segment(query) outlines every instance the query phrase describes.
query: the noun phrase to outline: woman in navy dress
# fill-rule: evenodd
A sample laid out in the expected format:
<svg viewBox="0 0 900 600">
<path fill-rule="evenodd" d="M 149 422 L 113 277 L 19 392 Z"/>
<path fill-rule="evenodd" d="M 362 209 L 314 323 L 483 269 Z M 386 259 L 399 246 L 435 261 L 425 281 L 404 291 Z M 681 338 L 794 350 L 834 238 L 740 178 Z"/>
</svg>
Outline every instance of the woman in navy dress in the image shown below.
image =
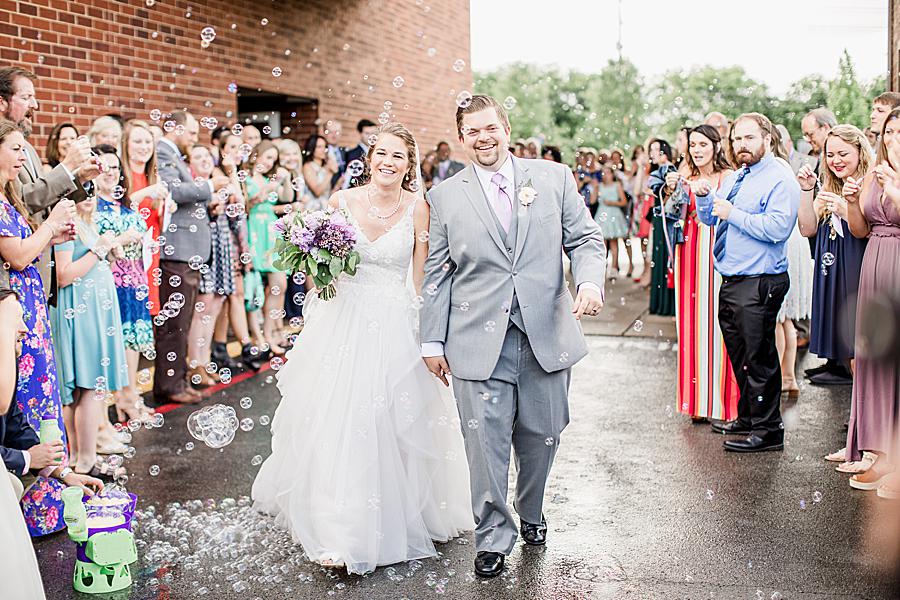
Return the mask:
<svg viewBox="0 0 900 600">
<path fill-rule="evenodd" d="M 829 132 L 825 142 L 823 154 L 825 166 L 821 174 L 821 188 L 816 195 L 817 180 L 811 168 L 804 166 L 798 173 L 798 180 L 802 190 L 798 221 L 801 233 L 806 237 L 815 237 L 813 299 L 809 351 L 829 361 L 819 372 L 811 374 L 811 382 L 819 384 L 832 384 L 849 383 L 851 362 L 854 356 L 855 322 L 859 277 L 867 240 L 857 238 L 850 233 L 847 217 L 846 203 L 841 194 L 844 183 L 850 178 L 861 181 L 869 170 L 872 159 L 872 150 L 863 133 L 854 126 L 840 124 Z M 830 200 L 838 209 L 831 214 L 824 208 Z"/>
</svg>

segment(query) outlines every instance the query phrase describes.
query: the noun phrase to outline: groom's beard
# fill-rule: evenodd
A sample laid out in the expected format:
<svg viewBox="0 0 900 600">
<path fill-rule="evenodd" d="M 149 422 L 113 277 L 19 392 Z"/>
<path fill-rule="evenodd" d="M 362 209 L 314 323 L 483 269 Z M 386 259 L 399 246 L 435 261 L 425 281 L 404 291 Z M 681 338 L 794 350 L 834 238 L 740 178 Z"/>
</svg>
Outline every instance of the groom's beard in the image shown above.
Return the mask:
<svg viewBox="0 0 900 600">
<path fill-rule="evenodd" d="M 485 154 L 475 152 L 475 159 L 482 167 L 490 167 L 495 165 L 500 161 L 500 156 L 499 146 Z"/>
</svg>

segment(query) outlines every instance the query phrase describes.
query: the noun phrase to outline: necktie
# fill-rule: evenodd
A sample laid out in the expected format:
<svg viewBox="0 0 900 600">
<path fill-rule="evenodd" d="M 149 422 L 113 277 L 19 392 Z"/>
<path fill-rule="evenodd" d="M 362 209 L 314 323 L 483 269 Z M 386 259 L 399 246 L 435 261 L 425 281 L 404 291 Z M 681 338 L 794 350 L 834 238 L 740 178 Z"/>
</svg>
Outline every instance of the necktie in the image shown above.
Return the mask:
<svg viewBox="0 0 900 600">
<path fill-rule="evenodd" d="M 723 260 L 725 252 L 725 243 L 728 225 L 728 220 L 720 220 L 716 230 L 716 235 L 713 250 L 713 254 L 716 261 Z M 731 203 L 740 189 L 745 176 L 749 173 L 749 167 L 744 166 L 739 173 L 733 185 L 725 200 Z"/>
<path fill-rule="evenodd" d="M 504 230 L 508 234 L 512 213 L 512 204 L 511 199 L 506 190 L 507 184 L 507 179 L 499 172 L 493 175 L 491 182 L 496 188 L 492 201 L 494 211 Z"/>
</svg>

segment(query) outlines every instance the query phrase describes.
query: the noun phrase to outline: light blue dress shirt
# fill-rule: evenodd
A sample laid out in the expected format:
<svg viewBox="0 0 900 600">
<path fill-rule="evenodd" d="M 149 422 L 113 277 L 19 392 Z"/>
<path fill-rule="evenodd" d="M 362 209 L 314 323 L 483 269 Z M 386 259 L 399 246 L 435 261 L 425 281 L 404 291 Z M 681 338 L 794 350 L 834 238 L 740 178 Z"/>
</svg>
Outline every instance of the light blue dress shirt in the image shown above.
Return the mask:
<svg viewBox="0 0 900 600">
<path fill-rule="evenodd" d="M 739 276 L 783 273 L 787 271 L 786 243 L 796 223 L 800 196 L 800 188 L 788 165 L 767 153 L 758 163 L 752 165 L 732 203 L 733 207 L 728 219 L 728 230 L 725 242 L 725 252 L 722 260 L 715 260 L 715 268 L 724 276 Z M 696 197 L 698 218 L 706 225 L 715 226 L 720 222 L 712 213 L 713 203 L 716 196 L 715 191 L 708 195 Z M 724 199 L 733 186 L 739 170 L 725 178 L 717 197 Z"/>
</svg>

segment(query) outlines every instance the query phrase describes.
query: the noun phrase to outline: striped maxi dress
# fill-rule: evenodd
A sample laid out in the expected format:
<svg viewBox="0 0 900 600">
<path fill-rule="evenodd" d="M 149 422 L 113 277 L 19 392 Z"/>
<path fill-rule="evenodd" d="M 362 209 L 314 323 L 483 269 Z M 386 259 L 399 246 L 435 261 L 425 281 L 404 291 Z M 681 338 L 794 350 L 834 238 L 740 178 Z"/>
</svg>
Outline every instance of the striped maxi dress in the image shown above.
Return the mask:
<svg viewBox="0 0 900 600">
<path fill-rule="evenodd" d="M 695 198 L 692 192 L 684 227 L 685 241 L 676 247 L 675 268 L 676 303 L 676 320 L 678 346 L 677 411 L 694 417 L 730 421 L 737 417 L 737 407 L 740 391 L 728 358 L 718 319 L 718 299 L 721 277 L 714 269 L 713 258 L 714 228 L 703 224 L 697 219 Z"/>
</svg>

